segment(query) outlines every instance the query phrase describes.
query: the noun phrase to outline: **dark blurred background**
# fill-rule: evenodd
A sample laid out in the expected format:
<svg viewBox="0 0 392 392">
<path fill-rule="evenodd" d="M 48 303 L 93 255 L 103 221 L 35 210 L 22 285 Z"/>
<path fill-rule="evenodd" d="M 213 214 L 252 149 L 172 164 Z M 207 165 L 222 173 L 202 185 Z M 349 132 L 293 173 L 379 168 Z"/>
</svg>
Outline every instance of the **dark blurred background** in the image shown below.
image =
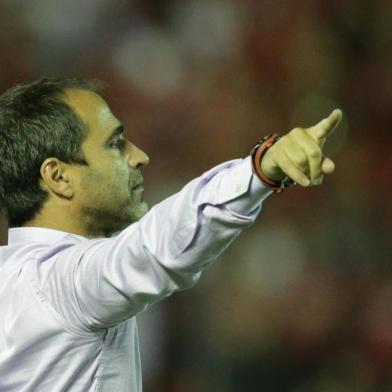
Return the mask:
<svg viewBox="0 0 392 392">
<path fill-rule="evenodd" d="M 392 391 L 392 346 L 391 213 L 392 33 L 392 1 L 285 0 L 34 0 L 0 0 L 0 91 L 20 82 L 48 76 L 71 76 L 103 79 L 110 84 L 105 96 L 114 112 L 126 125 L 126 135 L 149 154 L 152 162 L 144 171 L 147 201 L 152 205 L 176 191 L 189 180 L 222 161 L 246 156 L 254 142 L 273 131 L 283 134 L 296 126 L 309 127 L 337 107 L 343 109 L 344 120 L 326 145 L 328 154 L 336 161 L 336 172 L 325 180 L 321 187 L 306 189 L 295 188 L 268 198 L 256 224 L 247 230 L 203 276 L 197 287 L 171 297 L 139 317 L 145 392 L 334 391 Z M 6 230 L 4 224 L 0 232 L 4 237 Z"/>
</svg>

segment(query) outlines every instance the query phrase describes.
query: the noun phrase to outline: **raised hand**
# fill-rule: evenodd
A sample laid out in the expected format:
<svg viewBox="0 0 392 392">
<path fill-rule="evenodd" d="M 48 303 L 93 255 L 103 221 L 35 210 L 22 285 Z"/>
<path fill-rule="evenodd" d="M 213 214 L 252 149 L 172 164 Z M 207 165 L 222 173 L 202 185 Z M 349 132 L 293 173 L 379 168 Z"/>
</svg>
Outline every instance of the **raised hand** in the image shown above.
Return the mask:
<svg viewBox="0 0 392 392">
<path fill-rule="evenodd" d="M 278 140 L 264 155 L 261 162 L 261 168 L 264 174 L 272 180 L 279 181 L 287 176 L 300 185 L 305 186 L 322 184 L 323 175 L 332 173 L 336 167 L 331 159 L 324 157 L 322 149 L 328 136 L 330 136 L 341 120 L 342 116 L 341 110 L 335 109 L 329 116 L 310 128 L 295 128 Z"/>
</svg>

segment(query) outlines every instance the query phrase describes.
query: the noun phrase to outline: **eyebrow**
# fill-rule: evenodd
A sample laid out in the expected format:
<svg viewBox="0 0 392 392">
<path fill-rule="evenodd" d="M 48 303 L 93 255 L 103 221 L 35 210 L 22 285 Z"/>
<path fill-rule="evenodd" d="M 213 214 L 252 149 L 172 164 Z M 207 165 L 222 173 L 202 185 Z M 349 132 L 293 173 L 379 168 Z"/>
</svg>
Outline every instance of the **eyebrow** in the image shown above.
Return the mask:
<svg viewBox="0 0 392 392">
<path fill-rule="evenodd" d="M 117 136 L 121 134 L 123 134 L 124 130 L 124 126 L 121 124 L 115 128 L 107 139 L 105 140 L 104 145 L 107 145 L 111 141 Z"/>
</svg>

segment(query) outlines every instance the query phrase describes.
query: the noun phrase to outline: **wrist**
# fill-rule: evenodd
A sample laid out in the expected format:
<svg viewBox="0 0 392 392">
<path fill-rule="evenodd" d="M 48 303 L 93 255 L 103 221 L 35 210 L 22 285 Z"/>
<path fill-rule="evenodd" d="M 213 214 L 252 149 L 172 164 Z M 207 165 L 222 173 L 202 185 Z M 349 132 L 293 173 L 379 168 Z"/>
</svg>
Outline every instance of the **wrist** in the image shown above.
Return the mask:
<svg viewBox="0 0 392 392">
<path fill-rule="evenodd" d="M 261 160 L 260 163 L 261 170 L 267 178 L 271 180 L 272 181 L 279 182 L 285 179 L 287 177 L 286 176 L 283 171 L 282 171 L 278 168 L 270 161 L 266 155 L 264 155 Z"/>
<path fill-rule="evenodd" d="M 277 167 L 270 167 L 270 173 L 267 167 L 267 172 L 274 177 L 279 178 L 279 180 L 275 180 L 267 176 L 262 169 L 262 164 L 264 156 L 270 147 L 279 139 L 279 135 L 273 134 L 272 135 L 266 136 L 261 140 L 252 148 L 251 152 L 251 156 L 252 168 L 254 173 L 264 184 L 268 186 L 272 189 L 274 193 L 280 193 L 286 188 L 295 184 L 295 182 L 288 177 Z M 264 162 L 264 166 L 268 165 L 268 160 Z"/>
</svg>

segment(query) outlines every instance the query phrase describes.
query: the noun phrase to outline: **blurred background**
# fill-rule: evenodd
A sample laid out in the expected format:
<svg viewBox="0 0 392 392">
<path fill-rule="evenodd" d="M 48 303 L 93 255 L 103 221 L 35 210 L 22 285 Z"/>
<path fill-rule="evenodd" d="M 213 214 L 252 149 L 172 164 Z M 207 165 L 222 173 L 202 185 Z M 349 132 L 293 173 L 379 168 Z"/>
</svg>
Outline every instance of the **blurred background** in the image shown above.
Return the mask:
<svg viewBox="0 0 392 392">
<path fill-rule="evenodd" d="M 143 0 L 0 0 L 0 91 L 19 83 L 47 76 L 68 76 L 103 79 L 109 83 L 105 96 L 113 111 L 126 124 L 126 136 L 150 155 L 151 163 L 144 171 L 147 201 L 152 205 L 180 189 L 188 181 L 222 161 L 246 156 L 255 142 L 270 132 L 284 133 L 296 126 L 308 127 L 338 107 L 343 110 L 344 119 L 325 147 L 336 163 L 336 172 L 324 180 L 323 186 L 310 189 L 293 188 L 280 195 L 271 195 L 265 202 L 259 220 L 240 237 L 203 276 L 196 288 L 176 294 L 139 317 L 145 392 L 334 391 L 392 391 L 392 256 L 391 252 L 392 130 L 392 1 L 350 0 Z M 7 228 L 3 223 L 0 232 L 4 237 Z"/>
</svg>

